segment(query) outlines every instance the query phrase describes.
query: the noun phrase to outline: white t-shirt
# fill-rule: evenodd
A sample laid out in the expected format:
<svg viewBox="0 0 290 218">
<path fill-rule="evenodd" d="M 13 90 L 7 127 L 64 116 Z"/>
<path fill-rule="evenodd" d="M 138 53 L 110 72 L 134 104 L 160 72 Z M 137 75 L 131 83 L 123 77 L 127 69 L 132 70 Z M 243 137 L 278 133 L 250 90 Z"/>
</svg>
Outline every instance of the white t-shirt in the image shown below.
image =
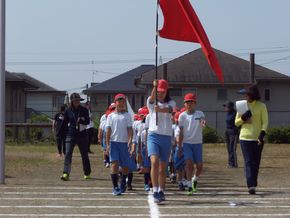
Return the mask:
<svg viewBox="0 0 290 218">
<path fill-rule="evenodd" d="M 179 127 L 182 128 L 183 128 L 183 143 L 194 144 L 199 144 L 203 142 L 203 137 L 202 133 L 203 129 L 201 122 L 201 120 L 205 120 L 205 116 L 203 112 L 201 111 L 196 111 L 192 114 L 188 114 L 185 110 L 185 112 L 181 113 L 179 117 Z"/>
<path fill-rule="evenodd" d="M 104 131 L 106 126 L 106 122 L 107 118 L 105 113 L 104 115 L 101 116 L 100 121 L 100 129 Z"/>
<path fill-rule="evenodd" d="M 92 113 L 89 111 L 90 122 L 89 125 L 87 125 L 86 129 L 94 128 L 94 123 L 92 119 Z"/>
<path fill-rule="evenodd" d="M 150 115 L 149 126 L 149 132 L 158 134 L 163 135 L 171 136 L 172 134 L 172 126 L 171 113 L 158 113 L 158 126 L 156 126 L 156 114 L 154 110 L 155 105 L 154 103 L 152 104 L 149 102 L 150 96 L 147 100 L 147 106 L 149 110 Z M 167 103 L 164 103 L 158 102 L 158 106 L 162 109 L 172 107 L 170 108 L 175 108 L 176 104 L 175 101 L 171 100 Z"/>
<path fill-rule="evenodd" d="M 106 125 L 106 129 L 110 127 L 112 131 L 111 135 L 110 140 L 116 142 L 127 143 L 128 141 L 128 128 L 132 127 L 132 120 L 129 114 L 126 112 L 122 113 L 114 112 L 107 117 Z"/>
<path fill-rule="evenodd" d="M 132 125 L 133 131 L 133 141 L 134 143 L 138 143 L 138 137 L 137 133 L 138 135 L 138 130 L 141 123 L 141 121 L 139 120 L 135 120 L 137 121 L 133 121 L 133 127 Z"/>
<path fill-rule="evenodd" d="M 139 138 L 140 136 L 141 142 L 142 143 L 146 142 L 145 141 L 145 134 L 146 130 L 145 126 L 146 124 L 142 122 L 141 122 L 138 128 L 137 138 L 138 137 Z"/>
</svg>

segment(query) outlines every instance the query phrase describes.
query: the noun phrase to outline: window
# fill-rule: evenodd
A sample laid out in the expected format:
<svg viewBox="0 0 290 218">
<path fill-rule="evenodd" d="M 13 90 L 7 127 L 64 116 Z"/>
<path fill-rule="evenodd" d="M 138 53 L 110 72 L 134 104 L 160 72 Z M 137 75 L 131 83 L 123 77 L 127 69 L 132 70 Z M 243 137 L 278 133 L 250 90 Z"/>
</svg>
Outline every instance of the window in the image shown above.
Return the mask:
<svg viewBox="0 0 290 218">
<path fill-rule="evenodd" d="M 265 101 L 270 101 L 270 96 L 271 98 L 270 94 L 271 96 L 270 89 L 265 89 L 264 94 Z"/>
<path fill-rule="evenodd" d="M 131 105 L 133 110 L 135 111 L 135 95 L 133 95 L 132 98 L 132 105 Z"/>
<path fill-rule="evenodd" d="M 143 107 L 144 105 L 144 95 L 142 95 L 141 97 L 141 101 L 140 104 L 141 102 L 140 106 Z"/>
<path fill-rule="evenodd" d="M 217 100 L 223 101 L 227 100 L 227 89 L 223 88 L 219 88 L 221 89 L 217 89 Z"/>
<path fill-rule="evenodd" d="M 108 106 L 112 103 L 111 96 L 112 95 L 109 95 L 107 96 Z"/>
<path fill-rule="evenodd" d="M 174 88 L 169 90 L 170 96 L 182 96 L 182 89 L 180 88 Z"/>
</svg>

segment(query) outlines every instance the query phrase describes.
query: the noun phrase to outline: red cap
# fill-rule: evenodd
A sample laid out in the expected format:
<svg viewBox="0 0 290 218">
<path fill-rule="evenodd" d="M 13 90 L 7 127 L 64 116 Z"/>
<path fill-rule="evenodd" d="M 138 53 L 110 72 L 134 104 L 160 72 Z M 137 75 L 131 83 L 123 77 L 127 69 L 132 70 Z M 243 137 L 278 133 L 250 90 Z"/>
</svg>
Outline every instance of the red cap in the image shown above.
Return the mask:
<svg viewBox="0 0 290 218">
<path fill-rule="evenodd" d="M 139 120 L 139 115 L 138 114 L 134 114 L 134 120 Z"/>
<path fill-rule="evenodd" d="M 157 89 L 158 92 L 166 92 L 168 89 L 168 82 L 166 80 L 160 79 L 162 80 L 158 80 L 158 84 Z"/>
<path fill-rule="evenodd" d="M 142 114 L 146 116 L 149 114 L 149 110 L 146 106 L 142 108 Z"/>
<path fill-rule="evenodd" d="M 176 122 L 177 122 L 181 113 L 181 111 L 180 113 L 179 111 L 175 113 L 174 118 Z"/>
<path fill-rule="evenodd" d="M 122 99 L 126 99 L 126 96 L 125 95 L 120 93 L 121 94 L 117 94 L 114 98 L 114 102 L 115 101 Z"/>
<path fill-rule="evenodd" d="M 142 112 L 143 108 L 139 108 L 138 110 L 138 114 L 142 114 Z"/>
<path fill-rule="evenodd" d="M 115 103 L 111 103 L 109 107 L 109 110 L 114 110 L 116 108 L 116 104 Z"/>
<path fill-rule="evenodd" d="M 186 94 L 184 98 L 184 102 L 189 101 L 196 101 L 196 95 L 192 93 L 187 93 L 189 94 Z"/>
</svg>

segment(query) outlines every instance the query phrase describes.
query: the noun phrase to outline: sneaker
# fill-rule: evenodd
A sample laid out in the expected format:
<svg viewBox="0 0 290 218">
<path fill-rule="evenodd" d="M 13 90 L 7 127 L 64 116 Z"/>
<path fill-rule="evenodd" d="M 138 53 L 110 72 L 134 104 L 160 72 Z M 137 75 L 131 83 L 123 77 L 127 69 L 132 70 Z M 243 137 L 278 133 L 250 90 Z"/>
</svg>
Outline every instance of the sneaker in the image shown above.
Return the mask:
<svg viewBox="0 0 290 218">
<path fill-rule="evenodd" d="M 128 191 L 132 191 L 133 190 L 132 185 L 127 185 L 127 189 Z"/>
<path fill-rule="evenodd" d="M 67 173 L 63 173 L 62 177 L 61 175 L 61 180 L 65 181 L 69 181 L 69 174 Z"/>
<path fill-rule="evenodd" d="M 179 190 L 180 191 L 184 191 L 185 189 L 185 188 L 182 182 L 179 182 L 178 186 Z"/>
<path fill-rule="evenodd" d="M 197 181 L 192 181 L 192 190 L 193 192 L 197 192 Z"/>
<path fill-rule="evenodd" d="M 160 202 L 163 201 L 167 200 L 165 199 L 165 195 L 163 191 L 161 191 L 158 193 L 159 195 Z"/>
<path fill-rule="evenodd" d="M 147 184 L 145 184 L 144 187 L 145 192 L 149 192 L 150 190 L 150 186 Z"/>
<path fill-rule="evenodd" d="M 91 178 L 91 176 L 89 175 L 84 175 L 84 179 L 86 180 L 90 180 Z"/>
<path fill-rule="evenodd" d="M 113 187 L 113 192 L 111 193 L 115 196 L 117 196 L 121 195 L 121 191 L 119 187 L 115 187 L 114 189 Z"/>
<path fill-rule="evenodd" d="M 105 165 L 106 168 L 109 168 L 110 167 L 110 163 L 106 162 Z"/>
<path fill-rule="evenodd" d="M 190 196 L 193 194 L 193 190 L 192 187 L 189 187 L 188 190 L 187 195 Z"/>
<path fill-rule="evenodd" d="M 255 187 L 249 187 L 248 192 L 250 195 L 255 195 L 256 193 Z"/>
<path fill-rule="evenodd" d="M 125 193 L 127 188 L 126 185 L 127 184 L 122 184 L 121 183 L 120 188 L 121 193 Z"/>
<path fill-rule="evenodd" d="M 157 192 L 155 192 L 153 193 L 154 203 L 160 203 L 161 202 L 159 197 L 159 193 Z"/>
</svg>

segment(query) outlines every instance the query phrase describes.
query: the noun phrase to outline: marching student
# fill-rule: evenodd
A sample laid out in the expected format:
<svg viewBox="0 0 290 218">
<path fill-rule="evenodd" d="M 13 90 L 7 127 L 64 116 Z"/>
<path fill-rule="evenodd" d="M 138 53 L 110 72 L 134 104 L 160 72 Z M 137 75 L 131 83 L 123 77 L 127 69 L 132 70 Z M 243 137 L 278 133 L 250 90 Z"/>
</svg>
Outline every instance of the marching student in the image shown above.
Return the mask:
<svg viewBox="0 0 290 218">
<path fill-rule="evenodd" d="M 142 157 L 140 158 L 142 162 L 142 167 L 141 172 L 143 173 L 144 177 L 144 190 L 147 192 L 151 191 L 150 190 L 150 171 L 151 165 L 150 160 L 148 156 L 147 141 L 149 124 L 149 120 L 150 116 L 148 115 L 149 113 L 149 111 L 147 107 L 143 107 L 141 113 L 142 122 L 139 126 L 138 133 L 138 142 L 139 140 L 138 146 L 139 144 L 138 152 L 138 156 Z"/>
<path fill-rule="evenodd" d="M 187 93 L 184 98 L 184 104 L 186 111 L 180 114 L 178 122 L 179 122 L 180 133 L 179 138 L 179 152 L 183 151 L 185 163 L 186 178 L 187 178 L 188 193 L 186 194 L 191 195 L 197 191 L 197 183 L 202 170 L 203 165 L 202 150 L 203 137 L 202 133 L 205 126 L 205 117 L 203 112 L 196 110 L 196 95 L 191 93 Z M 193 175 L 193 169 L 194 171 L 194 178 Z"/>
<path fill-rule="evenodd" d="M 174 160 L 174 167 L 176 171 L 176 178 L 178 182 L 178 187 L 180 191 L 184 191 L 185 190 L 184 181 L 184 169 L 185 165 L 184 158 L 183 150 L 178 145 L 179 143 L 180 129 L 178 125 L 178 121 L 180 114 L 180 112 L 176 112 L 174 117 L 175 119 L 176 126 L 175 127 L 174 132 L 175 150 L 173 158 Z"/>
<path fill-rule="evenodd" d="M 72 159 L 73 152 L 75 145 L 78 145 L 81 155 L 83 167 L 84 177 L 85 181 L 86 180 L 90 179 L 91 167 L 89 158 L 88 153 L 88 135 L 86 129 L 86 125 L 88 125 L 90 121 L 89 114 L 88 110 L 84 107 L 80 105 L 80 101 L 85 100 L 80 97 L 79 93 L 73 93 L 70 97 L 71 104 L 69 108 L 65 111 L 64 118 L 64 122 L 68 127 L 67 135 L 66 140 L 66 153 L 64 163 L 64 167 L 63 174 L 60 180 L 68 181 L 70 176 Z"/>
<path fill-rule="evenodd" d="M 111 103 L 111 104 L 106 111 L 105 114 L 102 115 L 100 119 L 100 123 L 98 133 L 98 139 L 101 144 L 103 152 L 103 162 L 105 167 L 108 168 L 110 166 L 110 162 L 109 157 L 107 154 L 106 149 L 106 122 L 108 115 L 114 111 L 116 107 L 115 103 Z"/>
<path fill-rule="evenodd" d="M 260 101 L 260 94 L 257 85 L 252 85 L 244 89 L 239 91 L 240 94 L 244 94 L 246 99 L 249 110 L 242 114 L 237 113 L 235 120 L 235 126 L 241 126 L 240 135 L 240 140 L 241 148 L 244 159 L 246 182 L 247 180 L 248 191 L 250 195 L 256 194 L 256 188 L 258 184 L 258 176 L 262 152 L 264 145 L 264 139 L 268 126 L 268 114 L 267 109 L 265 104 Z"/>
<path fill-rule="evenodd" d="M 110 156 L 111 168 L 111 177 L 113 185 L 113 195 L 120 195 L 126 191 L 126 181 L 128 173 L 128 169 L 130 160 L 130 156 L 129 149 L 131 145 L 132 141 L 133 134 L 132 125 L 132 119 L 129 114 L 126 110 L 126 96 L 123 94 L 117 94 L 114 99 L 116 106 L 116 110 L 107 117 L 106 126 L 106 138 L 107 152 Z M 122 175 L 120 184 L 120 188 L 118 184 L 119 165 L 122 169 Z"/>
<path fill-rule="evenodd" d="M 148 142 L 148 155 L 151 161 L 151 177 L 153 188 L 153 192 L 154 202 L 159 203 L 165 200 L 165 194 L 164 194 L 166 178 L 166 167 L 169 157 L 171 149 L 172 124 L 171 115 L 172 112 L 175 107 L 175 101 L 171 100 L 168 89 L 168 84 L 166 80 L 155 80 L 153 83 L 153 89 L 150 96 L 147 100 L 147 106 L 149 110 L 150 115 L 148 135 L 147 144 Z M 158 125 L 156 125 L 156 117 L 158 121 Z M 156 101 L 157 96 L 157 103 Z"/>
</svg>

